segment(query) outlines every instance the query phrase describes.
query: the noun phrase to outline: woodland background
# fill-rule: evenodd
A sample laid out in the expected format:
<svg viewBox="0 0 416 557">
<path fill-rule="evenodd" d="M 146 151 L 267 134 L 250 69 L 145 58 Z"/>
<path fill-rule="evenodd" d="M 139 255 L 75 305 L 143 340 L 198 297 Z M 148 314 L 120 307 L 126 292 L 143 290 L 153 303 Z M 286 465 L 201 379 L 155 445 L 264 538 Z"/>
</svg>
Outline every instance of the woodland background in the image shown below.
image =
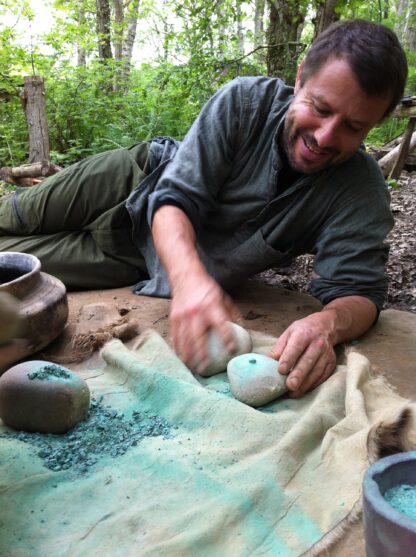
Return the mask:
<svg viewBox="0 0 416 557">
<path fill-rule="evenodd" d="M 45 81 L 47 116 L 52 162 L 63 166 L 100 151 L 129 145 L 156 135 L 168 135 L 181 139 L 204 103 L 221 85 L 238 75 L 271 75 L 281 77 L 293 84 L 297 66 L 314 37 L 332 21 L 358 17 L 382 23 L 394 29 L 400 37 L 409 57 L 410 72 L 406 93 L 413 94 L 416 88 L 416 0 L 299 0 L 70 0 L 44 1 L 53 23 L 46 33 L 36 15 L 36 0 L 0 0 L 0 157 L 0 166 L 16 166 L 28 161 L 28 130 L 24 112 L 23 81 L 25 76 L 42 76 Z M 368 141 L 370 145 L 379 145 L 398 135 L 406 123 L 392 118 L 371 132 Z"/>
</svg>

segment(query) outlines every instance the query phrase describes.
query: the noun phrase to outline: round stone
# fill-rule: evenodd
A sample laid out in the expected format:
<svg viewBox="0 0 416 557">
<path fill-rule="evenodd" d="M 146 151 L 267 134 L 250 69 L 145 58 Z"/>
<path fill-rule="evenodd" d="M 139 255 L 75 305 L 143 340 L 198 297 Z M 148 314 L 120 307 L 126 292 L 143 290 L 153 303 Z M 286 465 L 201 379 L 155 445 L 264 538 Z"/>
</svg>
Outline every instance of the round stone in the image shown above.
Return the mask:
<svg viewBox="0 0 416 557">
<path fill-rule="evenodd" d="M 18 430 L 43 433 L 65 433 L 79 422 L 87 417 L 90 401 L 90 393 L 87 383 L 79 376 L 68 369 L 49 362 L 36 360 L 21 363 L 12 367 L 0 377 L 0 417 L 6 425 Z"/>
<path fill-rule="evenodd" d="M 236 350 L 232 353 L 227 350 L 218 335 L 215 331 L 210 331 L 208 335 L 208 353 L 210 360 L 210 364 L 198 374 L 207 377 L 222 372 L 226 371 L 228 362 L 235 356 L 249 352 L 252 348 L 252 340 L 248 331 L 236 323 L 228 322 L 228 324 L 232 329 L 235 338 Z"/>
<path fill-rule="evenodd" d="M 227 373 L 233 395 L 242 402 L 253 407 L 261 406 L 266 404 L 279 397 L 287 392 L 286 381 L 286 376 L 279 373 L 279 362 L 269 357 L 263 355 L 252 353 L 246 353 L 233 358 L 229 362 L 227 368 Z"/>
</svg>

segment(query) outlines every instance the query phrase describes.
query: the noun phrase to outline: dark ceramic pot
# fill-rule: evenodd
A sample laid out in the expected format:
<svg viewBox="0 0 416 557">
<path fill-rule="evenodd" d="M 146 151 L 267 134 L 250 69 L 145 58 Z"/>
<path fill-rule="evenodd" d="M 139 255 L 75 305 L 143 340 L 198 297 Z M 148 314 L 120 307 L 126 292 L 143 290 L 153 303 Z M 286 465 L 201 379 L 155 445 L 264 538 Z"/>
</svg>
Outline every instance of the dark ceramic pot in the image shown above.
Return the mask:
<svg viewBox="0 0 416 557">
<path fill-rule="evenodd" d="M 384 498 L 385 491 L 401 484 L 416 485 L 416 450 L 411 452 L 399 453 L 379 460 L 368 469 L 363 479 L 363 493 L 364 525 L 367 557 L 411 557 L 416 556 L 416 521 L 393 508 Z"/>
<path fill-rule="evenodd" d="M 13 252 L 0 252 L 0 292 L 6 292 L 12 295 L 19 301 L 20 315 L 23 327 L 20 335 L 26 339 L 26 344 L 19 355 L 21 359 L 38 351 L 46 346 L 60 334 L 65 326 L 68 315 L 68 305 L 65 286 L 59 279 L 41 271 L 41 264 L 38 258 L 30 254 Z"/>
</svg>

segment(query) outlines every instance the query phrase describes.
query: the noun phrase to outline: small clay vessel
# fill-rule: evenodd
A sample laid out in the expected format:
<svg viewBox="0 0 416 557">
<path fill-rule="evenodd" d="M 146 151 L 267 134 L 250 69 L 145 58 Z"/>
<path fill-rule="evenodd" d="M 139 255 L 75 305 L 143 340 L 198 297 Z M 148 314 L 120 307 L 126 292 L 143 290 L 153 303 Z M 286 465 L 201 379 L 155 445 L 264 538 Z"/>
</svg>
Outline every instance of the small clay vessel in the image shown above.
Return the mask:
<svg viewBox="0 0 416 557">
<path fill-rule="evenodd" d="M 0 346 L 9 342 L 18 336 L 20 328 L 19 305 L 17 300 L 7 292 L 0 292 Z"/>
<path fill-rule="evenodd" d="M 227 372 L 231 390 L 235 398 L 248 405 L 255 407 L 264 405 L 281 396 L 287 392 L 286 380 L 286 376 L 279 373 L 279 362 L 269 357 L 254 353 L 249 353 L 235 357 L 228 363 Z"/>
<path fill-rule="evenodd" d="M 68 315 L 68 305 L 65 286 L 60 280 L 46 273 L 41 272 L 41 264 L 38 258 L 30 254 L 13 252 L 0 252 L 0 293 L 7 293 L 18 299 L 21 324 L 20 335 L 25 338 L 26 344 L 19 354 L 21 359 L 38 351 L 46 346 L 60 334 L 65 326 Z"/>
<path fill-rule="evenodd" d="M 65 433 L 75 425 L 87 417 L 90 401 L 90 393 L 87 383 L 79 376 L 65 368 L 49 362 L 35 360 L 17 364 L 4 373 L 0 378 L 0 417 L 5 424 L 15 429 L 31 432 L 50 433 Z"/>
<path fill-rule="evenodd" d="M 229 322 L 227 323 L 232 329 L 234 335 L 236 346 L 236 350 L 232 353 L 225 348 L 219 336 L 214 331 L 210 331 L 208 335 L 208 353 L 210 360 L 210 364 L 203 370 L 199 372 L 199 375 L 206 377 L 222 372 L 226 371 L 228 362 L 235 356 L 251 351 L 252 347 L 252 340 L 250 334 L 242 327 L 235 323 Z"/>
</svg>

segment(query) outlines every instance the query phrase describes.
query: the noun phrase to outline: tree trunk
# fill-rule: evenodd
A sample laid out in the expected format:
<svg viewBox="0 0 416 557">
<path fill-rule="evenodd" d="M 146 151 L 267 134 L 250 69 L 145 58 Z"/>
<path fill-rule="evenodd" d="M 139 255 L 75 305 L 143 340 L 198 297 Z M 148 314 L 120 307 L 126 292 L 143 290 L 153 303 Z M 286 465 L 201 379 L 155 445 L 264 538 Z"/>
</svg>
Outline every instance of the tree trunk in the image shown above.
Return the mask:
<svg viewBox="0 0 416 557">
<path fill-rule="evenodd" d="M 77 9 L 76 16 L 76 20 L 80 28 L 84 27 L 86 21 L 85 14 L 85 10 L 84 6 L 81 1 L 77 6 L 76 11 Z M 86 52 L 82 45 L 78 41 L 77 48 L 77 67 L 86 67 Z"/>
<path fill-rule="evenodd" d="M 237 38 L 238 42 L 238 47 L 240 55 L 244 55 L 244 42 L 243 25 L 243 21 L 242 23 L 243 16 L 240 3 L 238 3 L 236 7 Z"/>
<path fill-rule="evenodd" d="M 123 70 L 123 82 L 125 87 L 127 87 L 130 75 L 131 67 L 131 60 L 137 28 L 138 15 L 140 0 L 133 0 L 131 4 L 128 7 L 128 14 L 126 18 L 128 23 L 122 50 Z"/>
<path fill-rule="evenodd" d="M 113 41 L 114 47 L 114 58 L 117 62 L 121 62 L 122 58 L 123 32 L 124 18 L 123 9 L 123 5 L 122 0 L 112 0 L 114 8 L 114 37 Z"/>
<path fill-rule="evenodd" d="M 395 30 L 402 42 L 404 42 L 405 37 L 406 33 L 406 24 L 409 5 L 409 0 L 399 0 L 396 11 L 397 18 L 396 16 Z"/>
<path fill-rule="evenodd" d="M 25 103 L 25 112 L 28 125 L 29 135 L 29 163 L 38 162 L 49 160 L 50 152 L 46 111 L 44 80 L 43 77 L 31 76 L 24 77 Z"/>
<path fill-rule="evenodd" d="M 303 24 L 305 17 L 306 8 L 293 0 L 269 0 L 269 25 L 267 33 L 267 38 L 269 47 L 267 54 L 267 72 L 269 76 L 278 76 L 285 80 L 287 84 L 294 84 L 297 71 L 297 65 L 298 57 L 302 50 L 302 46 L 298 41 L 299 29 Z"/>
<path fill-rule="evenodd" d="M 226 12 L 224 6 L 224 0 L 219 0 L 216 4 L 216 14 L 218 25 L 218 57 L 222 60 L 225 56 L 225 51 L 227 47 L 227 43 L 226 18 Z"/>
<path fill-rule="evenodd" d="M 409 8 L 407 21 L 406 38 L 406 45 L 408 49 L 412 52 L 416 52 L 416 28 L 415 30 L 416 22 L 416 5 L 415 1 L 409 2 Z"/>
<path fill-rule="evenodd" d="M 265 4 L 265 0 L 255 0 L 254 26 L 254 47 L 257 47 L 263 44 L 264 38 L 264 18 Z M 255 56 L 258 61 L 262 63 L 265 61 L 265 56 L 264 51 L 260 50 L 256 52 Z"/>
<path fill-rule="evenodd" d="M 264 18 L 265 4 L 265 0 L 256 0 L 255 4 L 254 23 L 254 46 L 256 47 L 262 44 L 263 40 L 264 30 Z"/>
<path fill-rule="evenodd" d="M 328 27 L 333 23 L 339 20 L 339 16 L 335 10 L 338 4 L 338 0 L 323 0 L 318 3 L 317 8 L 315 20 L 315 24 L 314 39 Z"/>
<path fill-rule="evenodd" d="M 105 62 L 110 59 L 112 59 L 111 42 L 111 31 L 110 12 L 110 8 L 108 0 L 96 0 L 96 18 L 97 24 L 98 46 L 99 58 Z"/>
</svg>

